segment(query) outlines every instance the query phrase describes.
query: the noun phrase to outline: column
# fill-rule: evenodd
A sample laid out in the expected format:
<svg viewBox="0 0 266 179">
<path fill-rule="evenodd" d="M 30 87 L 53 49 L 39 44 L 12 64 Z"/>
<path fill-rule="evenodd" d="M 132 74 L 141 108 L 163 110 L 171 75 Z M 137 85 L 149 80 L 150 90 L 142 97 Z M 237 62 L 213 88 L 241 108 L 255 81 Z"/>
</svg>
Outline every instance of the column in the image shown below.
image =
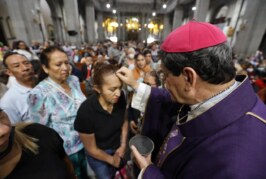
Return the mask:
<svg viewBox="0 0 266 179">
<path fill-rule="evenodd" d="M 145 32 L 145 41 L 147 44 L 147 39 L 149 35 L 149 31 L 148 27 L 149 21 L 149 14 L 146 13 L 145 16 L 145 25 L 146 23 Z"/>
<path fill-rule="evenodd" d="M 55 37 L 57 41 L 62 42 L 63 41 L 62 38 L 62 34 L 60 30 L 59 31 L 60 27 L 58 18 L 54 15 L 52 15 L 53 25 L 54 23 L 54 29 Z"/>
<path fill-rule="evenodd" d="M 234 45 L 236 38 L 236 28 L 238 27 L 239 23 L 239 19 L 240 13 L 242 10 L 244 2 L 243 0 L 237 0 L 235 4 L 235 5 L 232 17 L 230 22 L 231 23 L 227 25 L 233 27 L 235 31 L 232 37 L 229 37 L 228 40 L 230 43 L 230 45 L 234 46 Z"/>
<path fill-rule="evenodd" d="M 163 18 L 163 26 L 164 26 L 162 35 L 161 39 L 164 40 L 171 31 L 171 27 L 169 15 L 167 14 L 165 14 Z"/>
<path fill-rule="evenodd" d="M 125 41 L 126 39 L 126 20 L 125 13 L 121 13 L 122 17 L 121 18 L 123 26 L 122 27 L 122 41 Z"/>
<path fill-rule="evenodd" d="M 65 16 L 65 20 L 68 34 L 69 38 L 69 41 L 74 44 L 79 45 L 81 41 L 80 36 L 80 27 L 79 18 L 78 7 L 77 0 L 64 0 Z"/>
<path fill-rule="evenodd" d="M 90 1 L 87 1 L 86 6 L 86 23 L 87 29 L 88 41 L 92 43 L 96 41 L 95 36 L 95 11 L 94 6 L 92 0 L 88 0 Z"/>
<path fill-rule="evenodd" d="M 122 39 L 122 27 L 120 25 L 122 22 L 121 16 L 121 12 L 118 12 L 117 15 L 117 21 L 118 25 L 116 35 L 118 39 L 118 41 L 121 41 Z"/>
<path fill-rule="evenodd" d="M 140 39 L 141 41 L 145 40 L 146 42 L 145 32 L 145 28 L 147 27 L 144 27 L 144 25 L 146 22 L 145 17 L 145 13 L 142 13 L 140 19 L 141 24 Z"/>
<path fill-rule="evenodd" d="M 103 25 L 102 27 L 103 21 L 103 13 L 99 11 L 98 10 L 97 16 L 98 30 L 97 28 L 98 36 L 98 41 L 103 41 L 105 39 L 104 30 Z"/>
<path fill-rule="evenodd" d="M 68 38 L 66 26 L 64 23 L 63 19 L 64 17 L 63 11 L 60 10 L 63 9 L 63 6 L 56 1 L 57 2 L 51 3 L 53 4 L 49 6 L 50 8 L 52 19 L 54 26 L 54 28 L 55 38 L 57 42 L 63 43 L 67 42 L 67 38 Z"/>
<path fill-rule="evenodd" d="M 173 30 L 182 25 L 183 12 L 183 8 L 180 6 L 176 6 L 175 10 L 174 11 L 173 23 L 173 27 L 172 30 Z"/>
<path fill-rule="evenodd" d="M 210 3 L 210 0 L 196 0 L 196 10 L 194 14 L 194 18 L 198 21 L 206 21 L 206 15 L 208 11 Z"/>
<path fill-rule="evenodd" d="M 18 0 L 16 1 L 12 0 L 14 1 L 6 1 L 8 9 L 9 14 L 13 28 L 15 34 L 16 40 L 21 40 L 26 41 L 27 45 L 31 45 L 31 40 L 36 40 L 42 42 L 42 39 L 39 26 L 39 20 L 36 14 L 36 9 L 35 11 L 34 3 L 30 0 L 23 1 L 23 2 Z M 28 9 L 32 9 L 32 11 L 30 10 L 25 10 Z"/>
<path fill-rule="evenodd" d="M 241 15 L 235 32 L 236 38 L 235 46 L 234 47 L 235 51 L 239 56 L 244 57 L 249 56 L 255 54 L 256 50 L 258 50 L 260 44 L 262 39 L 265 32 L 266 26 L 265 20 L 266 14 L 266 3 L 264 3 L 264 0 L 246 0 L 245 4 L 243 10 L 240 15 Z"/>
</svg>

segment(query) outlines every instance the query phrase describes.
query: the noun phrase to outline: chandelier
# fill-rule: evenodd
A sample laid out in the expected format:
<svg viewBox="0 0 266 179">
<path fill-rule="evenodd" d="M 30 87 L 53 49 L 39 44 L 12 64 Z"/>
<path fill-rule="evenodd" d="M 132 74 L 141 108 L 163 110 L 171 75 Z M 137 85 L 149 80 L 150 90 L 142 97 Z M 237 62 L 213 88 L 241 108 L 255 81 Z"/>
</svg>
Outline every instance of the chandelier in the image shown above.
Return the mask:
<svg viewBox="0 0 266 179">
<path fill-rule="evenodd" d="M 102 25 L 104 29 L 108 32 L 106 33 L 113 34 L 116 32 L 116 31 L 119 25 L 118 24 L 117 20 L 112 18 L 107 18 L 103 23 Z"/>
<path fill-rule="evenodd" d="M 141 26 L 139 22 L 138 18 L 132 17 L 134 18 L 127 19 L 126 22 L 126 27 L 127 31 L 130 31 L 139 30 L 139 29 Z"/>
<path fill-rule="evenodd" d="M 148 25 L 147 26 L 148 30 L 149 29 L 150 34 L 155 35 L 155 36 L 159 35 L 159 34 L 163 29 L 164 28 L 163 24 L 161 24 L 158 22 L 154 21 L 150 21 Z"/>
</svg>

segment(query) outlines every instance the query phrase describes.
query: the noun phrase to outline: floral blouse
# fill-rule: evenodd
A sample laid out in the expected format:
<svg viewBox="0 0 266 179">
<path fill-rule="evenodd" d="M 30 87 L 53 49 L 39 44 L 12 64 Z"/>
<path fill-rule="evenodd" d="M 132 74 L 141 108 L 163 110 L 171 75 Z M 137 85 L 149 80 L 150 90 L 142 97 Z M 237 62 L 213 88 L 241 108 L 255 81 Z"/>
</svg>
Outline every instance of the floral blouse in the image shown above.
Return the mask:
<svg viewBox="0 0 266 179">
<path fill-rule="evenodd" d="M 78 80 L 75 76 L 70 76 L 67 80 L 68 85 L 71 89 L 71 95 L 68 95 L 60 85 L 56 83 L 49 77 L 39 83 L 35 88 L 31 90 L 28 101 L 29 105 L 29 110 L 32 121 L 45 125 L 57 131 L 64 141 L 64 147 L 68 155 L 74 154 L 83 148 L 83 145 L 80 139 L 78 133 L 74 129 L 73 125 L 77 114 L 77 111 L 80 105 L 86 98 L 82 92 L 80 88 L 80 84 Z"/>
</svg>

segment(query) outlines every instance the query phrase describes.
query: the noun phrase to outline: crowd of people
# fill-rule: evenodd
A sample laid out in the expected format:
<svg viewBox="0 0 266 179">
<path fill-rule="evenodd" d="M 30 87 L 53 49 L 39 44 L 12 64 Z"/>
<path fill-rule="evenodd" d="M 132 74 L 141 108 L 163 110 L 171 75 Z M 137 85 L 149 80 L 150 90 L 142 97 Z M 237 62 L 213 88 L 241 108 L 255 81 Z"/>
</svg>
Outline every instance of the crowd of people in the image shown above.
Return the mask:
<svg viewBox="0 0 266 179">
<path fill-rule="evenodd" d="M 149 45 L 132 41 L 118 43 L 107 40 L 103 42 L 90 45 L 84 44 L 80 46 L 45 43 L 41 45 L 34 41 L 29 48 L 24 41 L 15 41 L 12 48 L 5 47 L 1 63 L 0 134 L 0 178 L 76 178 L 83 179 L 90 178 L 107 179 L 114 178 L 124 159 L 135 161 L 131 178 L 155 178 L 265 178 L 264 166 L 266 159 L 263 154 L 266 149 L 266 143 L 262 140 L 266 133 L 266 62 L 261 51 L 250 57 L 240 60 L 232 51 L 223 32 L 213 25 L 203 22 L 192 21 L 172 31 L 161 44 L 154 42 Z M 135 146 L 128 147 L 128 139 L 137 134 L 145 135 L 152 139 L 155 145 L 152 154 L 148 156 L 142 156 Z"/>
</svg>

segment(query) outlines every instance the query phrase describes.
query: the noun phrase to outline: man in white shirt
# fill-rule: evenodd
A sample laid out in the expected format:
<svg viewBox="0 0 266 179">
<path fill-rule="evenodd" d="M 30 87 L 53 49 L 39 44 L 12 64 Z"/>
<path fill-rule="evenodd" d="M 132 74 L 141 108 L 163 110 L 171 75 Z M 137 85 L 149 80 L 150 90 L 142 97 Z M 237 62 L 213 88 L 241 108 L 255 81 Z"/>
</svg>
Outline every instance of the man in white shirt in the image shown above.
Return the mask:
<svg viewBox="0 0 266 179">
<path fill-rule="evenodd" d="M 11 120 L 12 124 L 22 121 L 29 120 L 28 107 L 27 100 L 29 92 L 36 84 L 36 79 L 34 75 L 34 72 L 33 67 L 30 61 L 23 55 L 16 52 L 9 52 L 5 54 L 3 62 L 4 65 L 7 69 L 7 74 L 16 78 L 16 79 L 14 83 L 0 100 L 0 106 L 8 115 Z"/>
</svg>

